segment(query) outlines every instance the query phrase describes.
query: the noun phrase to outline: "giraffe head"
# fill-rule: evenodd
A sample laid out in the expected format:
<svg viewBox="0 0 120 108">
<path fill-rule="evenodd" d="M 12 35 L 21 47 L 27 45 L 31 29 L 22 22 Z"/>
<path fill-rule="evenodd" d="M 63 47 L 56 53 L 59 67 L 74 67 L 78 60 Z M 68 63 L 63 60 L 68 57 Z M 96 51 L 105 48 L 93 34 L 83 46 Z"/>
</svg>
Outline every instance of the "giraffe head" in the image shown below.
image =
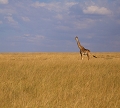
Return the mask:
<svg viewBox="0 0 120 108">
<path fill-rule="evenodd" d="M 76 35 L 75 40 L 78 41 L 78 37 Z"/>
</svg>

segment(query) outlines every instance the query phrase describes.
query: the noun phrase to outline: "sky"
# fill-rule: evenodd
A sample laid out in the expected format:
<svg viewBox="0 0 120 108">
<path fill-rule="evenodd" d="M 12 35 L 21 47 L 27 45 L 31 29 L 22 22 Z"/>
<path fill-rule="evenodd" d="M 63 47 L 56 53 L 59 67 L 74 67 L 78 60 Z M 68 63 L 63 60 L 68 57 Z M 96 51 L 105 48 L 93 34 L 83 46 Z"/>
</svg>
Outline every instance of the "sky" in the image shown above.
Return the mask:
<svg viewBox="0 0 120 108">
<path fill-rule="evenodd" d="M 78 52 L 79 50 L 77 44 L 75 40 L 75 36 L 78 36 L 82 46 L 83 46 L 87 49 L 91 50 L 91 52 L 120 52 L 120 0 L 0 0 L 0 52 Z"/>
</svg>

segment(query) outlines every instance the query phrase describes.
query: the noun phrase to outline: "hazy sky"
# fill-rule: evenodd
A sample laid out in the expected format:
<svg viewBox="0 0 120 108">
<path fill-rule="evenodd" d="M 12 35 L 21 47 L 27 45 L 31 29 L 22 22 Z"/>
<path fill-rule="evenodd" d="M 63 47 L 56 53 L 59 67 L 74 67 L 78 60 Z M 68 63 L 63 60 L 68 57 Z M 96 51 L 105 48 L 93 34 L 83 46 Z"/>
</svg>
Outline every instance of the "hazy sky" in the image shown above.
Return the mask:
<svg viewBox="0 0 120 108">
<path fill-rule="evenodd" d="M 79 51 L 75 40 L 75 36 L 78 36 L 81 43 L 85 48 L 89 49 L 94 52 L 103 52 L 107 51 L 111 52 L 120 51 L 120 0 L 0 0 L 0 52 L 71 52 L 75 52 Z"/>
</svg>

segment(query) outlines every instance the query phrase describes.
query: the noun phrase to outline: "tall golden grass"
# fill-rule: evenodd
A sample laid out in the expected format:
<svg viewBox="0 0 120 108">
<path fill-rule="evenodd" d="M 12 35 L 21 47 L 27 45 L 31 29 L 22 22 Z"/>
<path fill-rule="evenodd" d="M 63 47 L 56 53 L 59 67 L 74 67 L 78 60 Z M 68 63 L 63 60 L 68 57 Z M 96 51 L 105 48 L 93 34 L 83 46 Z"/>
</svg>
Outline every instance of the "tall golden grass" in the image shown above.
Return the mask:
<svg viewBox="0 0 120 108">
<path fill-rule="evenodd" d="M 120 53 L 94 53 L 99 58 L 92 58 L 92 56 L 88 62 L 87 57 L 85 57 L 81 61 L 79 53 L 0 53 L 0 108 L 119 108 L 120 106 Z"/>
</svg>

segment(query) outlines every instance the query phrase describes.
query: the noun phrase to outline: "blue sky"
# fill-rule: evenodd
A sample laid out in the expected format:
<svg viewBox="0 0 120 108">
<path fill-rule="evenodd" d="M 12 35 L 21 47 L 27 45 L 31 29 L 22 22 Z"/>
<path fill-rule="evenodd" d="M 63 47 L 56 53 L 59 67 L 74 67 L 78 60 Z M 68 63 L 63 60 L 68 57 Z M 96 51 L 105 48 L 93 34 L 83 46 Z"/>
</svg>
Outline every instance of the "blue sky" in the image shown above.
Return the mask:
<svg viewBox="0 0 120 108">
<path fill-rule="evenodd" d="M 0 52 L 75 52 L 79 51 L 75 40 L 75 36 L 78 36 L 81 43 L 85 48 L 89 49 L 94 52 L 120 52 L 120 0 L 0 0 Z"/>
</svg>

